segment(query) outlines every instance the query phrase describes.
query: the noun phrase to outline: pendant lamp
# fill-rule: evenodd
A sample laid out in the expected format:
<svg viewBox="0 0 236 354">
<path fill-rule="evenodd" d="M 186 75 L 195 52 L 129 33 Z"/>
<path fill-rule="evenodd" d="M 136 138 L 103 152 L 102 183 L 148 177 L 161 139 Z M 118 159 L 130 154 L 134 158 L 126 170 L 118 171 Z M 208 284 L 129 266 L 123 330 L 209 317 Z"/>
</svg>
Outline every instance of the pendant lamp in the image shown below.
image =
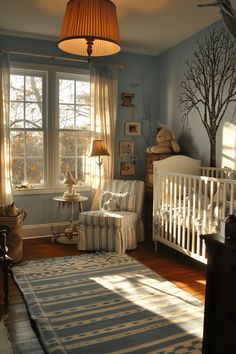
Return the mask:
<svg viewBox="0 0 236 354">
<path fill-rule="evenodd" d="M 77 55 L 92 57 L 112 55 L 120 51 L 120 41 L 118 24 L 116 11 L 116 7 L 112 1 L 108 0 L 70 0 L 67 4 L 66 10 L 58 44 L 58 47 L 65 52 Z"/>
</svg>

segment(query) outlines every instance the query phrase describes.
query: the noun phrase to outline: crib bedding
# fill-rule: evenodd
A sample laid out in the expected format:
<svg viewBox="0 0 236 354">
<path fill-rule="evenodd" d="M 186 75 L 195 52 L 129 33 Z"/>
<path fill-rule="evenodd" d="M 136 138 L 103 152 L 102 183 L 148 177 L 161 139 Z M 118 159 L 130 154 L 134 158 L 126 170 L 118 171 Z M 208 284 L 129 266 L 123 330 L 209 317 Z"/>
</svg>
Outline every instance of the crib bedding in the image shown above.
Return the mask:
<svg viewBox="0 0 236 354">
<path fill-rule="evenodd" d="M 230 214 L 236 215 L 236 181 L 231 178 L 235 173 L 228 170 L 206 167 L 200 169 L 200 173 L 196 175 L 196 166 L 193 165 L 196 160 L 191 159 L 191 167 L 188 166 L 188 160 L 184 159 L 185 164 L 182 168 L 182 172 L 177 171 L 173 171 L 173 157 L 165 159 L 164 172 L 161 161 L 154 162 L 153 216 L 153 240 L 157 249 L 157 242 L 162 242 L 202 262 L 206 263 L 205 247 L 200 238 L 200 234 L 220 233 L 221 222 Z M 169 172 L 168 169 L 168 159 L 172 159 L 169 164 Z M 181 156 L 178 156 L 178 160 L 181 161 Z M 206 176 L 202 176 L 203 172 Z"/>
</svg>

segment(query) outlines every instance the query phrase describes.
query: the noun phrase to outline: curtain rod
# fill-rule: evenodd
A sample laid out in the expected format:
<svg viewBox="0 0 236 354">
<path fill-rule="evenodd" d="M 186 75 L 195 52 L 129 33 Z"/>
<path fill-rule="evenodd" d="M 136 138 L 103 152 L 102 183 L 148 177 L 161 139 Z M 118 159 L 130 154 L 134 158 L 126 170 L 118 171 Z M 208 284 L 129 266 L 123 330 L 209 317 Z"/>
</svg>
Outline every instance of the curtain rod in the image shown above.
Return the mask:
<svg viewBox="0 0 236 354">
<path fill-rule="evenodd" d="M 51 59 L 56 60 L 62 60 L 76 62 L 80 62 L 89 63 L 88 60 L 83 59 L 69 58 L 61 56 L 55 56 L 50 54 L 44 53 L 26 52 L 18 50 L 5 50 L 9 53 L 12 54 L 21 55 L 38 57 L 42 57 Z M 115 67 L 119 69 L 125 69 L 126 67 L 126 65 L 122 63 L 113 63 L 108 61 L 97 59 L 92 58 L 91 57 L 90 62 L 92 61 L 96 63 L 100 63 L 105 65 L 109 65 Z"/>
</svg>

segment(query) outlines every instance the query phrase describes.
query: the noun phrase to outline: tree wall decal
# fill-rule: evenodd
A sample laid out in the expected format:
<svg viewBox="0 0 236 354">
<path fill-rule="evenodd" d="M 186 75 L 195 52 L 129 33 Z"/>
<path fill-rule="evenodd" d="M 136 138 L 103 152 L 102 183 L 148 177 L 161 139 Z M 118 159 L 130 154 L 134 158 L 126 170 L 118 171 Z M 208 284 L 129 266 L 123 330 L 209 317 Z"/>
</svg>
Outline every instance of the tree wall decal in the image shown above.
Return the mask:
<svg viewBox="0 0 236 354">
<path fill-rule="evenodd" d="M 234 114 L 236 109 L 236 49 L 235 42 L 228 33 L 223 29 L 218 31 L 214 30 L 206 37 L 204 43 L 196 42 L 197 49 L 194 52 L 192 58 L 186 62 L 187 68 L 185 72 L 184 77 L 180 84 L 182 90 L 179 101 L 183 111 L 182 119 L 185 128 L 189 123 L 190 118 L 200 119 L 206 130 L 209 138 L 210 146 L 210 166 L 216 167 L 216 144 L 217 132 L 222 121 L 230 106 L 234 109 Z"/>
</svg>

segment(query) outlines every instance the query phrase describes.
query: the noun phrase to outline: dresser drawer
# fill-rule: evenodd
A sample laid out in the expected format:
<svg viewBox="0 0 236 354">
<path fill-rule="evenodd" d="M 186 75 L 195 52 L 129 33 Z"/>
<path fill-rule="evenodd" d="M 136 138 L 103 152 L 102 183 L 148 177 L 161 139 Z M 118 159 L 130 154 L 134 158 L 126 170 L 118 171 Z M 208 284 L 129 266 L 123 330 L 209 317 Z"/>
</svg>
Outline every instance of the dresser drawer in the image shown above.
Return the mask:
<svg viewBox="0 0 236 354">
<path fill-rule="evenodd" d="M 146 173 L 145 182 L 147 187 L 152 191 L 153 183 L 153 163 L 154 161 L 158 161 L 164 159 L 168 157 L 173 156 L 173 154 L 169 154 L 163 153 L 159 154 L 151 153 L 147 153 L 146 156 Z"/>
</svg>

